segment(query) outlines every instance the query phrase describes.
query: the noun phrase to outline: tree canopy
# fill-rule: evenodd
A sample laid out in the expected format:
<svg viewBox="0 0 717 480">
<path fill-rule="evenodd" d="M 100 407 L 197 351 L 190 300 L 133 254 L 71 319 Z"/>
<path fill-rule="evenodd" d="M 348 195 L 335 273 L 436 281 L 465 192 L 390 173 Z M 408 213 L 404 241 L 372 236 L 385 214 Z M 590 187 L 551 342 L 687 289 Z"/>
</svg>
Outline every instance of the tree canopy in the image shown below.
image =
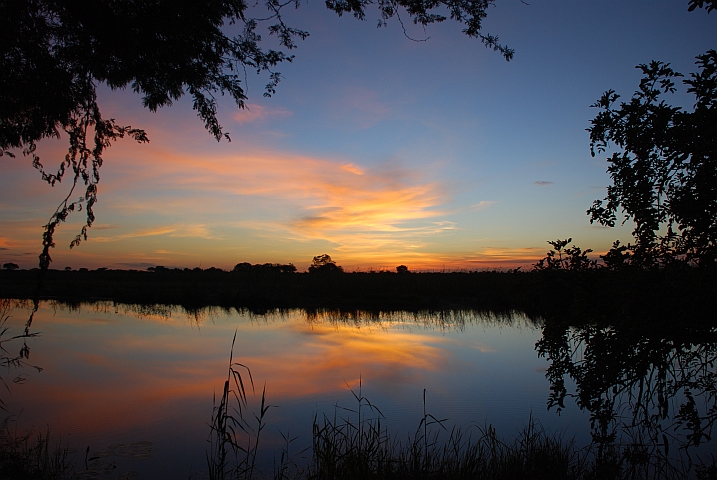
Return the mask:
<svg viewBox="0 0 717 480">
<path fill-rule="evenodd" d="M 290 53 L 296 46 L 296 41 L 308 37 L 308 32 L 286 25 L 283 14 L 287 6 L 299 7 L 300 0 L 266 0 L 266 10 L 241 0 L 212 0 L 167 2 L 160 0 L 0 0 L 0 155 L 14 156 L 12 149 L 21 149 L 23 154 L 30 157 L 44 180 L 53 186 L 70 174 L 72 187 L 45 227 L 40 266 L 49 267 L 54 230 L 74 210 L 86 209 L 86 224 L 70 246 L 80 244 L 94 220 L 93 206 L 96 201 L 103 151 L 117 139 L 128 136 L 139 142 L 149 141 L 145 132 L 102 117 L 97 99 L 97 87 L 103 83 L 113 89 L 130 88 L 141 96 L 143 106 L 155 111 L 188 94 L 192 97 L 194 109 L 206 128 L 216 139 L 229 138 L 217 119 L 217 97 L 226 94 L 241 108 L 246 98 L 245 76 L 248 70 L 269 74 L 263 95 L 272 96 L 281 77 L 275 67 L 294 58 Z M 377 4 L 379 27 L 394 17 L 403 25 L 404 18 L 423 26 L 451 19 L 463 25 L 463 32 L 510 60 L 514 50 L 500 44 L 497 37 L 482 32 L 482 22 L 495 0 L 380 0 Z M 46 170 L 36 153 L 36 143 L 44 138 L 59 138 L 63 131 L 69 138 L 68 154 L 54 173 Z M 358 19 L 364 20 L 373 0 L 326 0 L 326 6 L 340 16 L 348 12 Z M 260 26 L 280 41 L 277 49 L 263 47 Z M 73 200 L 74 187 L 84 186 L 84 194 Z"/>
<path fill-rule="evenodd" d="M 637 66 L 644 73 L 639 87 L 629 102 L 618 102 L 619 95 L 610 89 L 592 106 L 602 110 L 591 122 L 590 133 L 592 156 L 613 146 L 617 149 L 608 160 L 612 183 L 604 200 L 596 200 L 588 212 L 591 222 L 614 227 L 618 212 L 623 213 L 623 221 L 632 220 L 635 225 L 633 232 L 635 245 L 621 247 L 616 242 L 612 253 L 622 258 L 627 249 L 632 251 L 633 262 L 647 267 L 663 260 L 679 258 L 705 265 L 713 265 L 717 259 L 717 51 L 711 50 L 697 57 L 698 71 L 681 81 L 696 100 L 692 111 L 668 104 L 664 97 L 677 91 L 675 80 L 683 76 L 665 63 L 655 61 Z M 710 1 L 707 9 L 715 8 Z M 691 5 L 704 3 L 692 1 Z"/>
<path fill-rule="evenodd" d="M 308 270 L 309 273 L 320 273 L 324 274 L 329 273 L 343 273 L 343 268 L 335 263 L 328 254 L 322 254 L 314 257 L 310 266 Z"/>
</svg>

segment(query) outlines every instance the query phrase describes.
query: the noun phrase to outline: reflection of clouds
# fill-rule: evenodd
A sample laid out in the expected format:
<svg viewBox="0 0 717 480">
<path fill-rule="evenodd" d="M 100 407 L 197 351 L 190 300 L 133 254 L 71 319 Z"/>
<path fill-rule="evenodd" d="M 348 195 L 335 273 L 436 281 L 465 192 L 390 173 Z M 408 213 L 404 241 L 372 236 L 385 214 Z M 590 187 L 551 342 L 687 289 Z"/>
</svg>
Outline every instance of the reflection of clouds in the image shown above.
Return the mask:
<svg viewBox="0 0 717 480">
<path fill-rule="evenodd" d="M 279 351 L 273 348 L 265 353 L 241 359 L 266 374 L 267 384 L 271 386 L 272 395 L 279 397 L 312 395 L 342 390 L 356 382 L 360 376 L 374 383 L 386 383 L 398 386 L 415 380 L 422 372 L 440 370 L 445 362 L 445 352 L 436 345 L 436 337 L 388 329 L 377 332 L 349 327 L 344 328 L 326 324 L 308 324 L 301 322 L 293 322 L 290 326 L 295 338 L 304 340 L 298 343 L 294 342 L 290 348 Z"/>
<path fill-rule="evenodd" d="M 154 306 L 148 307 L 115 305 L 112 301 L 85 306 L 73 311 L 44 302 L 35 318 L 46 334 L 33 352 L 33 362 L 47 369 L 40 374 L 32 373 L 30 380 L 7 397 L 10 408 L 21 407 L 36 425 L 51 425 L 54 433 L 63 436 L 70 432 L 78 442 L 78 432 L 91 437 L 84 445 L 111 444 L 117 436 L 157 430 L 157 439 L 193 435 L 202 444 L 208 431 L 206 424 L 212 411 L 212 393 L 220 394 L 227 372 L 232 335 L 237 331 L 233 360 L 250 367 L 257 393 L 253 397 L 247 382 L 251 402 L 258 402 L 265 383 L 268 403 L 282 406 L 280 412 L 292 415 L 302 396 L 317 395 L 315 400 L 331 402 L 346 395 L 347 384 L 356 391 L 361 377 L 364 387 L 376 388 L 391 395 L 427 387 L 432 392 L 443 386 L 442 372 L 449 372 L 462 362 L 462 354 L 451 354 L 464 340 L 442 334 L 444 324 L 456 327 L 471 319 L 456 311 L 449 317 L 427 313 L 384 313 L 377 317 L 356 312 L 348 316 L 329 313 L 310 316 L 298 310 L 253 317 L 231 314 L 219 309 L 206 309 L 202 326 L 195 324 L 181 307 Z M 22 328 L 32 305 L 26 303 L 10 320 L 13 330 Z M 489 330 L 508 321 L 502 316 L 481 316 L 480 322 Z M 496 337 L 483 333 L 479 342 L 468 345 L 482 347 Z M 341 324 L 341 319 L 356 319 L 355 323 Z M 518 317 L 516 323 L 529 322 L 526 317 Z"/>
<path fill-rule="evenodd" d="M 482 353 L 496 353 L 497 351 L 495 348 L 490 345 L 480 342 L 475 342 L 472 347 L 473 348 L 481 352 Z"/>
<path fill-rule="evenodd" d="M 141 320 L 111 316 L 116 307 L 109 303 L 96 305 L 83 312 L 70 313 L 62 309 L 55 312 L 44 302 L 36 319 L 56 335 L 56 341 L 46 343 L 37 352 L 36 361 L 47 368 L 47 372 L 26 385 L 17 393 L 16 400 L 35 415 L 45 412 L 54 418 L 53 428 L 60 433 L 79 424 L 99 435 L 150 424 L 168 416 L 167 411 L 187 410 L 187 415 L 203 420 L 211 409 L 211 394 L 219 390 L 225 378 L 232 333 L 236 325 L 214 326 L 202 335 L 191 335 L 192 341 L 177 333 L 187 325 L 185 315 L 137 315 Z M 346 391 L 347 385 L 354 386 L 361 376 L 365 384 L 398 386 L 417 381 L 425 371 L 439 371 L 446 363 L 446 352 L 439 347 L 446 339 L 386 327 L 377 329 L 336 326 L 330 323 L 308 323 L 302 314 L 293 313 L 278 323 L 269 322 L 258 329 L 256 325 L 239 324 L 234 360 L 250 367 L 258 393 L 265 382 L 271 403 L 288 404 L 297 397 Z"/>
</svg>

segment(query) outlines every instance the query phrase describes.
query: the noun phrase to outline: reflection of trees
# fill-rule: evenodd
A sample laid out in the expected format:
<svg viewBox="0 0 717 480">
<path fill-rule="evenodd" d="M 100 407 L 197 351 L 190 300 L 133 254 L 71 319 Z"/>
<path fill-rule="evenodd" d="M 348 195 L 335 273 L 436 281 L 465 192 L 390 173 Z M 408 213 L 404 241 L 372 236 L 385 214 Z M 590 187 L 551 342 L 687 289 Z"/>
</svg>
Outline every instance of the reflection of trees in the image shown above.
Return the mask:
<svg viewBox="0 0 717 480">
<path fill-rule="evenodd" d="M 9 386 L 5 379 L 4 375 L 17 368 L 26 367 L 31 367 L 41 372 L 42 368 L 29 364 L 30 347 L 27 344 L 27 339 L 40 335 L 36 332 L 30 332 L 30 328 L 34 314 L 37 310 L 38 305 L 36 301 L 34 307 L 25 325 L 23 332 L 18 334 L 12 334 L 9 326 L 6 325 L 14 309 L 19 306 L 24 306 L 27 302 L 9 299 L 0 299 L 0 371 L 0 382 L 9 392 Z M 13 378 L 12 383 L 22 383 L 26 380 L 26 376 L 21 373 Z M 17 354 L 12 353 L 17 346 L 18 340 L 22 340 L 22 343 Z M 0 397 L 0 409 L 5 410 L 5 404 Z"/>
<path fill-rule="evenodd" d="M 473 325 L 494 326 L 498 325 L 502 326 L 536 328 L 536 323 L 520 312 L 498 312 L 478 310 L 431 310 L 407 311 L 403 310 L 391 311 L 349 310 L 325 309 L 299 309 L 295 310 L 310 324 L 327 324 L 337 326 L 369 327 L 386 328 L 398 325 L 420 327 L 426 329 L 433 329 L 463 331 L 469 326 Z"/>
<path fill-rule="evenodd" d="M 536 346 L 537 352 L 551 362 L 546 375 L 551 385 L 548 407 L 559 411 L 564 408 L 566 398 L 573 397 L 579 408 L 589 410 L 593 438 L 598 456 L 613 454 L 618 450 L 629 464 L 646 468 L 669 465 L 669 459 L 679 456 L 691 461 L 690 449 L 710 440 L 712 428 L 717 420 L 717 332 L 715 328 L 692 329 L 682 326 L 672 328 L 650 325 L 641 328 L 591 325 L 571 328 L 547 322 L 543 330 L 543 336 Z M 574 382 L 575 392 L 568 384 Z"/>
</svg>

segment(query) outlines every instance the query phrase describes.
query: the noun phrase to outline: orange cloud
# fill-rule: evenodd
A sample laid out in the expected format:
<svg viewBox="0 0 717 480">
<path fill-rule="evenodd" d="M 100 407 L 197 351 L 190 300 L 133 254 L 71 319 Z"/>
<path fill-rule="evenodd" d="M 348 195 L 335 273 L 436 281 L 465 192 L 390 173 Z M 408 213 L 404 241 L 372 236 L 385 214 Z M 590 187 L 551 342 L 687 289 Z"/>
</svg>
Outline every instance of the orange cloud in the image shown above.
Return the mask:
<svg viewBox="0 0 717 480">
<path fill-rule="evenodd" d="M 124 195 L 134 197 L 129 201 L 123 201 L 120 208 L 124 211 L 135 209 L 165 214 L 171 210 L 185 212 L 185 216 L 196 218 L 199 212 L 223 215 L 223 227 L 249 228 L 268 236 L 299 241 L 324 240 L 334 245 L 337 250 L 357 253 L 388 249 L 390 255 L 425 246 L 427 237 L 445 234 L 458 227 L 442 217 L 449 214 L 441 207 L 449 201 L 446 187 L 439 181 L 427 181 L 428 173 L 393 165 L 367 168 L 337 160 L 262 152 L 232 156 L 227 155 L 204 158 L 148 148 L 145 153 L 153 158 L 152 162 L 133 158 L 121 163 L 121 169 L 135 172 L 141 162 L 142 180 L 108 187 L 115 191 L 130 189 Z M 214 226 L 207 222 L 190 230 L 188 222 L 182 225 L 171 225 L 111 237 L 117 239 L 162 234 L 176 236 L 191 235 L 213 239 Z M 242 207 L 248 203 L 264 209 L 260 219 L 241 213 Z M 164 201 L 158 202 L 144 199 L 143 195 L 157 195 L 165 191 L 177 192 Z"/>
</svg>

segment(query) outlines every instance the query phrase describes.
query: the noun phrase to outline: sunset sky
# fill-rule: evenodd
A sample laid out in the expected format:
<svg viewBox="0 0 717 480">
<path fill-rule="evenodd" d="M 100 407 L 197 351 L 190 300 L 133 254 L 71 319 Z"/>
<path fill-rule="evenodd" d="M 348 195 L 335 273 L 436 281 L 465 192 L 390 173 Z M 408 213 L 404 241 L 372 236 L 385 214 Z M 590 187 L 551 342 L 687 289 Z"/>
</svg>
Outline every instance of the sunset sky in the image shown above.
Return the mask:
<svg viewBox="0 0 717 480">
<path fill-rule="evenodd" d="M 261 97 L 267 78 L 248 73 L 248 109 L 240 110 L 226 97 L 220 102 L 219 117 L 232 142 L 216 142 L 204 129 L 186 98 L 154 114 L 142 108 L 139 94 L 100 87 L 99 101 L 104 117 L 147 130 L 151 143 L 139 145 L 125 138 L 105 151 L 95 223 L 86 242 L 71 251 L 68 244 L 82 226 L 84 212 L 74 215 L 57 231 L 52 268 L 146 268 L 150 266 L 231 268 L 237 263 L 293 263 L 303 271 L 315 255 L 327 253 L 348 271 L 408 266 L 413 270 L 508 268 L 533 263 L 547 251 L 547 240 L 572 237 L 576 245 L 604 253 L 615 239 L 629 240 L 631 225 L 613 229 L 590 225 L 586 212 L 594 199 L 603 198 L 609 181 L 604 154 L 591 159 L 587 126 L 598 111 L 589 107 L 609 87 L 628 99 L 637 87 L 641 75 L 634 65 L 660 59 L 684 74 L 695 71 L 694 57 L 717 45 L 717 12 L 687 11 L 687 0 L 503 1 L 490 10 L 483 29 L 517 51 L 510 63 L 460 32 L 461 27 L 450 20 L 424 30 L 408 24 L 409 34 L 422 42 L 408 40 L 396 20 L 377 30 L 378 11 L 369 10 L 366 22 L 334 15 L 320 2 L 309 2 L 286 13 L 286 23 L 311 32 L 295 52 L 295 62 L 277 68 L 284 76 L 273 98 Z M 25 157 L 0 159 L 0 263 L 13 262 L 24 268 L 35 267 L 41 248 L 41 231 L 69 185 L 47 186 Z M 59 163 L 65 151 L 65 140 L 40 142 L 39 154 L 47 169 Z M 669 101 L 691 108 L 693 100 L 682 90 Z"/>
</svg>

